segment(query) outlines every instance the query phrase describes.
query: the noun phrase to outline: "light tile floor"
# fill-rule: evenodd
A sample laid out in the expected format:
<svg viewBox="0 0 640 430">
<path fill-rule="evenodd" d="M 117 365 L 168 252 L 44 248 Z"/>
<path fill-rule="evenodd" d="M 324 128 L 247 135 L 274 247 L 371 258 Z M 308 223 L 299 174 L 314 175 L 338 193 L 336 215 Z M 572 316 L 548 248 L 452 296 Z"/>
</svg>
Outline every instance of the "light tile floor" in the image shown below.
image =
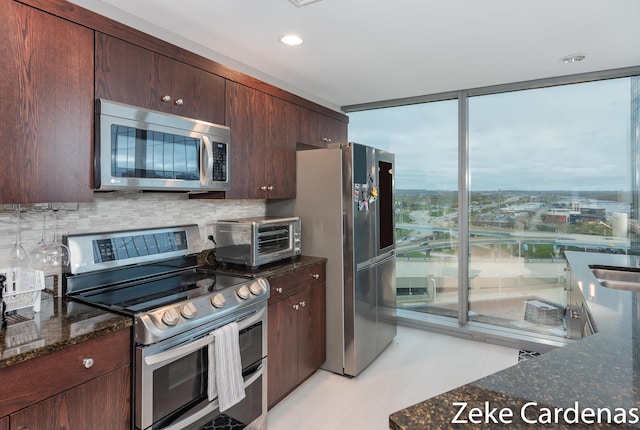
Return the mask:
<svg viewBox="0 0 640 430">
<path fill-rule="evenodd" d="M 268 413 L 268 430 L 388 430 L 388 417 L 391 413 L 495 372 L 514 365 L 518 362 L 518 350 L 505 347 L 472 341 L 406 327 L 398 327 L 398 333 L 391 345 L 366 369 L 354 379 L 319 370 Z"/>
</svg>

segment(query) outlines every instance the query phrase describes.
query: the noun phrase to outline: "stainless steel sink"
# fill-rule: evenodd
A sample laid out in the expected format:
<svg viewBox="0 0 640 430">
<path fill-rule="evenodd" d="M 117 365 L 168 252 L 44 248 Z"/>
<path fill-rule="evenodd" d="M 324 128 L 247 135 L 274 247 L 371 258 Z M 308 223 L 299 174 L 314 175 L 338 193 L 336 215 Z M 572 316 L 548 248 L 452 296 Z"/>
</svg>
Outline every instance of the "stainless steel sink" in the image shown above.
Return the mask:
<svg viewBox="0 0 640 430">
<path fill-rule="evenodd" d="M 609 266 L 591 265 L 590 268 L 600 284 L 605 287 L 614 289 L 640 292 L 640 268 Z"/>
</svg>

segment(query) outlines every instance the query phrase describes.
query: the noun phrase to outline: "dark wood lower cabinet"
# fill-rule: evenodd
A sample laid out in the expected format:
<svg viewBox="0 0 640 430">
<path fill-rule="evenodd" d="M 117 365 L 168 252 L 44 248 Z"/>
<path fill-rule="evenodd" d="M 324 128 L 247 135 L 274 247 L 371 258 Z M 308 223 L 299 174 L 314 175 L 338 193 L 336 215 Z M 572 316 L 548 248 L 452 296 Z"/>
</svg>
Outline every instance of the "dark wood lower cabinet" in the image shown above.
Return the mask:
<svg viewBox="0 0 640 430">
<path fill-rule="evenodd" d="M 0 415 L 4 417 L 0 422 L 0 430 L 129 430 L 131 426 L 131 335 L 129 327 L 60 349 L 44 356 L 0 369 Z M 8 415 L 8 428 L 2 426 Z"/>
<path fill-rule="evenodd" d="M 326 294 L 324 284 L 310 288 L 299 296 L 299 303 L 302 303 L 298 315 L 298 358 L 297 362 L 298 372 L 298 380 L 303 381 L 313 374 L 326 359 Z"/>
<path fill-rule="evenodd" d="M 271 408 L 316 371 L 326 358 L 326 293 L 325 276 L 326 264 L 314 265 L 297 272 L 271 279 L 271 296 L 269 300 L 268 315 L 268 405 Z"/>
<path fill-rule="evenodd" d="M 40 430 L 51 429 L 80 430 L 125 430 L 130 428 L 130 366 L 126 366 L 85 383 L 14 413 L 10 417 L 10 430 Z"/>
<path fill-rule="evenodd" d="M 9 417 L 2 417 L 4 418 L 0 418 L 0 430 L 9 430 Z"/>
<path fill-rule="evenodd" d="M 270 408 L 284 397 L 298 382 L 297 367 L 293 363 L 297 361 L 298 340 L 296 326 L 297 319 L 292 307 L 292 300 L 286 299 L 269 305 L 268 312 L 268 403 Z"/>
</svg>

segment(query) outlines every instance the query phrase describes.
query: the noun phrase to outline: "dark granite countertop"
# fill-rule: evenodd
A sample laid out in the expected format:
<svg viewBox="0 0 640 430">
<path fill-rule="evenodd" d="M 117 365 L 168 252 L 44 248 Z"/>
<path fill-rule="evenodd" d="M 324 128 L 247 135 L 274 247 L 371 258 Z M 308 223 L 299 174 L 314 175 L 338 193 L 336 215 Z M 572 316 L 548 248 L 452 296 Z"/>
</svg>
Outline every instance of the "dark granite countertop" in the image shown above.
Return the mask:
<svg viewBox="0 0 640 430">
<path fill-rule="evenodd" d="M 225 264 L 221 264 L 206 266 L 217 272 L 241 276 L 270 278 L 284 275 L 301 270 L 311 265 L 326 262 L 327 258 L 321 257 L 305 256 L 303 255 L 295 258 L 269 264 L 253 269 L 243 267 L 238 265 Z"/>
<path fill-rule="evenodd" d="M 7 315 L 8 324 L 7 328 L 0 330 L 0 369 L 51 353 L 62 348 L 121 329 L 132 326 L 133 320 L 127 317 L 65 299 L 56 297 L 43 293 L 40 312 L 36 313 L 29 309 L 18 310 Z"/>
<path fill-rule="evenodd" d="M 567 252 L 567 259 L 576 279 L 582 281 L 584 296 L 596 326 L 597 333 L 542 355 L 392 414 L 389 419 L 389 428 L 395 430 L 482 428 L 548 428 L 552 429 L 575 428 L 640 428 L 640 292 L 609 289 L 600 285 L 588 265 L 600 265 L 638 267 L 639 258 L 635 256 L 574 252 Z M 472 407 L 484 410 L 496 408 L 492 416 L 496 418 L 497 423 L 485 412 L 477 418 L 481 423 L 472 424 L 467 413 Z M 470 423 L 453 423 L 454 419 L 461 406 L 459 402 L 469 402 L 462 416 Z M 603 423 L 597 424 L 597 414 L 602 413 Z M 586 415 L 575 417 L 575 408 Z M 607 424 L 606 413 L 611 413 L 611 424 Z M 504 408 L 504 417 L 501 421 L 498 414 Z M 559 410 L 558 420 L 553 415 Z"/>
</svg>

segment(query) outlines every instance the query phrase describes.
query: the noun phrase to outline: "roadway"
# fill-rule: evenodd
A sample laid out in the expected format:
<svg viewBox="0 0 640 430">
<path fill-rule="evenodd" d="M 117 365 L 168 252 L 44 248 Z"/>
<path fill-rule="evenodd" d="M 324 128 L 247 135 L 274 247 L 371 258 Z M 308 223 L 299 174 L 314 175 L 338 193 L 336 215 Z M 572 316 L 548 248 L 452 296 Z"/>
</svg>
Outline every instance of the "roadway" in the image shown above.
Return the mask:
<svg viewBox="0 0 640 430">
<path fill-rule="evenodd" d="M 493 229 L 474 227 L 470 231 L 470 246 L 476 246 L 502 244 L 516 244 L 520 245 L 551 244 L 557 247 L 574 247 L 588 249 L 605 249 L 627 251 L 629 247 L 629 240 L 625 238 L 579 234 L 561 234 L 550 232 L 537 232 L 512 230 L 503 228 L 499 231 Z M 402 229 L 420 232 L 446 232 L 452 235 L 454 239 L 432 240 L 425 238 L 431 234 L 420 235 L 419 233 L 406 235 L 409 239 L 405 240 L 399 239 L 397 245 L 397 253 L 401 254 L 416 251 L 422 251 L 433 249 L 457 247 L 457 230 L 429 225 L 403 224 L 396 224 L 396 229 Z"/>
</svg>

